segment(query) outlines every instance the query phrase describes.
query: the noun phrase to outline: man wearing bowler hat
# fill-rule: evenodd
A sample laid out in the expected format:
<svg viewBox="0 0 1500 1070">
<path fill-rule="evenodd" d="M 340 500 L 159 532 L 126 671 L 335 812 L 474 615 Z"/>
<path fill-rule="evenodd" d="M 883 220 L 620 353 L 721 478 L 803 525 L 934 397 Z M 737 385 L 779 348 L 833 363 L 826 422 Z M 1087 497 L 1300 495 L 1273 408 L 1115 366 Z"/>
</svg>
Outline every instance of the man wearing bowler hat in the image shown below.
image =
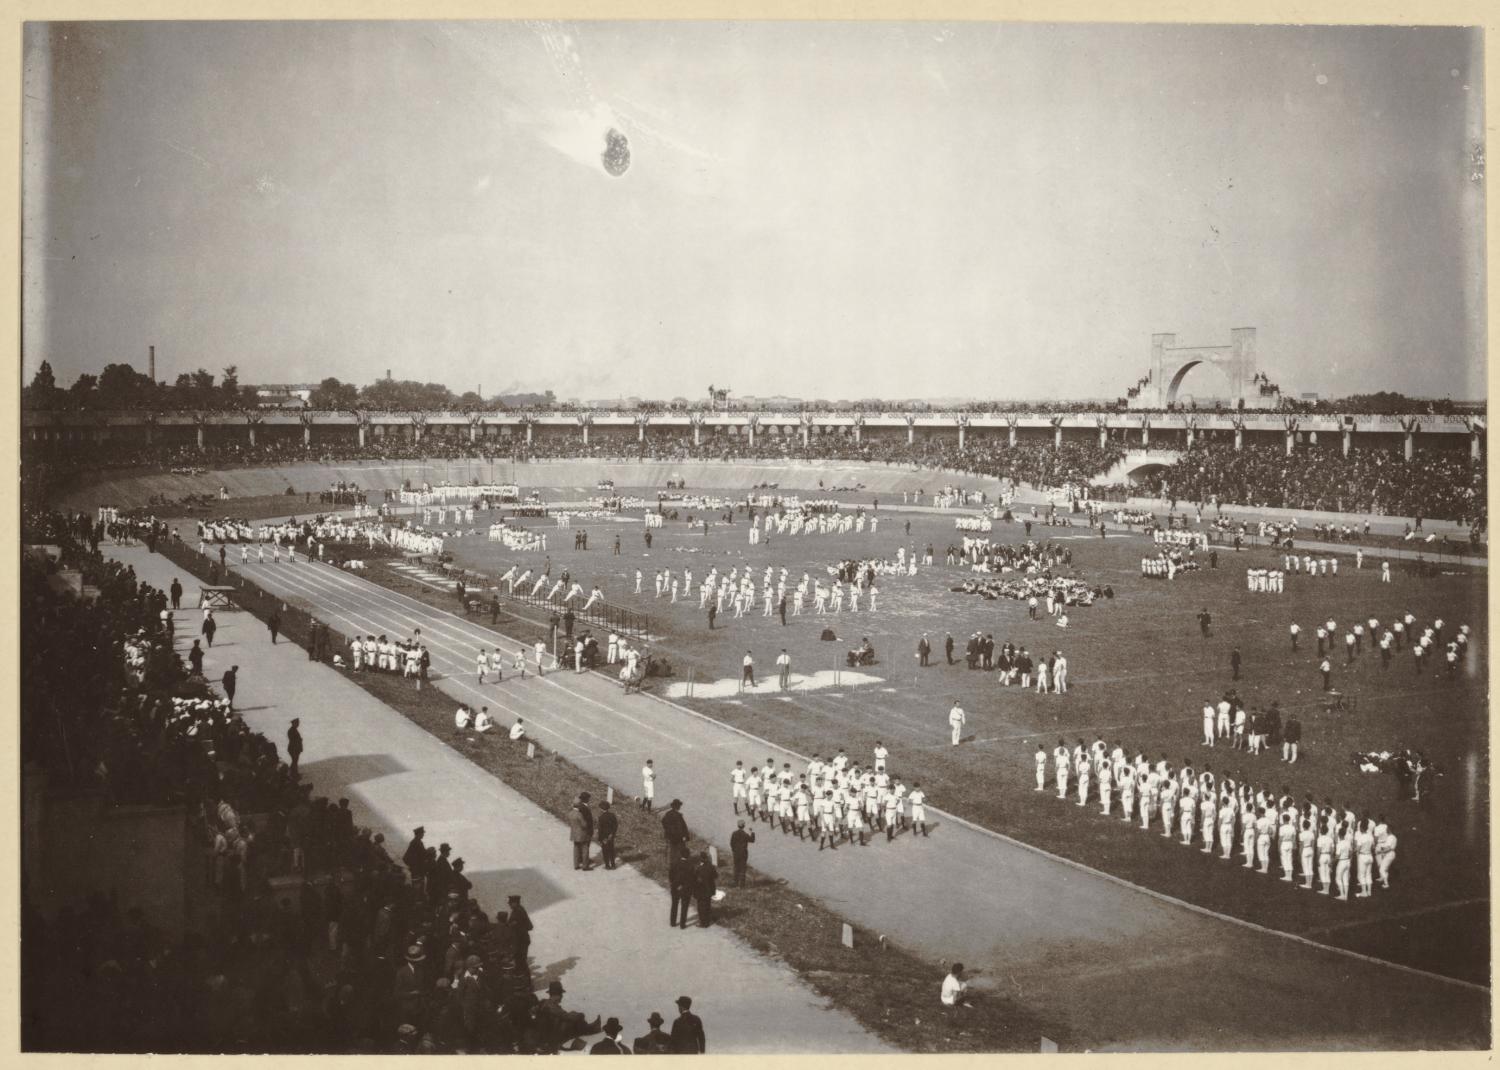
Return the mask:
<svg viewBox="0 0 1500 1070">
<path fill-rule="evenodd" d="M 648 1017 L 649 1032 L 643 1036 L 636 1038 L 633 1043 L 634 1054 L 668 1054 L 673 1051 L 671 1037 L 660 1029 L 665 1019 L 657 1012 L 653 1011 Z"/>
<path fill-rule="evenodd" d="M 559 980 L 552 980 L 547 987 L 548 997 L 536 1007 L 537 1020 L 544 1023 L 553 1041 L 559 1043 L 600 1031 L 601 1021 L 598 1016 L 589 1021 L 581 1012 L 563 1010 L 561 1003 L 565 989 Z"/>
<path fill-rule="evenodd" d="M 680 1013 L 674 1022 L 671 1032 L 671 1052 L 679 1054 L 699 1054 L 706 1053 L 706 1040 L 701 1019 L 691 1012 L 692 999 L 687 996 L 681 996 L 675 1001 Z"/>
<path fill-rule="evenodd" d="M 630 1050 L 620 1043 L 618 1037 L 622 1027 L 617 1017 L 611 1017 L 602 1025 L 605 1036 L 602 1040 L 594 1044 L 590 1050 L 589 1055 L 629 1054 Z"/>
</svg>

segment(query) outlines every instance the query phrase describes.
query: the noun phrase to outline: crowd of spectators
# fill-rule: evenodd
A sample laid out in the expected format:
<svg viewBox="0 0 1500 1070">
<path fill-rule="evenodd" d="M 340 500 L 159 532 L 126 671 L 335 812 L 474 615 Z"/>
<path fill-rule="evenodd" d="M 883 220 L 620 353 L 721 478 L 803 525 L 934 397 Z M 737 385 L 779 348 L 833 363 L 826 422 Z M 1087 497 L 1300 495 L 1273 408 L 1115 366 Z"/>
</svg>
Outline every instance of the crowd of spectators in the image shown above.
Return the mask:
<svg viewBox="0 0 1500 1070">
<path fill-rule="evenodd" d="M 1253 506 L 1456 520 L 1483 527 L 1487 514 L 1485 465 L 1458 451 L 1436 450 L 1417 451 L 1408 462 L 1398 450 L 1352 449 L 1347 456 L 1333 448 L 1300 451 L 1290 456 L 1281 447 L 1249 445 L 1240 450 L 1219 443 L 1199 444 L 1184 452 L 1175 465 L 1152 474 L 1139 492 L 1172 501 L 1233 503 Z"/>
<path fill-rule="evenodd" d="M 450 845 L 426 846 L 418 833 L 399 861 L 391 859 L 380 835 L 356 826 L 347 801 L 317 797 L 265 736 L 250 729 L 174 651 L 171 633 L 187 623 L 171 611 L 169 595 L 137 580 L 132 569 L 99 555 L 104 525 L 86 516 L 29 511 L 23 515 L 23 542 L 53 549 L 25 554 L 22 567 L 21 760 L 45 773 L 49 789 L 95 789 L 105 805 L 182 805 L 203 867 L 184 874 L 195 909 L 186 935 L 176 939 L 152 925 L 144 911 L 99 891 L 83 902 L 39 901 L 23 876 L 23 1042 L 28 1049 L 115 1052 L 550 1052 L 600 1027 L 561 1007 L 560 993 L 537 999 L 526 953 L 532 924 L 517 897 L 495 915 L 473 899 L 461 858 L 450 858 Z"/>
<path fill-rule="evenodd" d="M 691 435 L 651 434 L 639 442 L 633 428 L 594 428 L 587 443 L 576 431 L 538 433 L 529 444 L 519 437 L 468 441 L 468 434 L 373 438 L 367 445 L 282 439 L 259 443 L 218 444 L 110 450 L 103 461 L 93 447 L 34 449 L 23 466 L 23 494 L 53 492 L 67 476 L 108 467 L 177 470 L 298 463 L 471 461 L 486 465 L 565 459 L 672 462 L 757 460 L 768 461 L 830 460 L 945 469 L 1047 489 L 1084 486 L 1126 455 L 1122 444 L 1009 442 L 998 436 L 971 436 L 962 450 L 953 437 L 922 438 L 907 444 L 904 435 L 816 435 L 804 447 L 801 434 L 705 435 L 696 444 Z M 1335 448 L 1303 449 L 1289 457 L 1280 446 L 1246 444 L 1241 451 L 1221 442 L 1198 442 L 1175 465 L 1155 472 L 1137 492 L 1188 501 L 1482 521 L 1485 515 L 1484 466 L 1453 450 L 1418 450 L 1409 463 L 1394 450 L 1355 449 L 1346 457 Z M 1094 495 L 1112 499 L 1129 491 L 1122 487 L 1094 489 Z"/>
</svg>

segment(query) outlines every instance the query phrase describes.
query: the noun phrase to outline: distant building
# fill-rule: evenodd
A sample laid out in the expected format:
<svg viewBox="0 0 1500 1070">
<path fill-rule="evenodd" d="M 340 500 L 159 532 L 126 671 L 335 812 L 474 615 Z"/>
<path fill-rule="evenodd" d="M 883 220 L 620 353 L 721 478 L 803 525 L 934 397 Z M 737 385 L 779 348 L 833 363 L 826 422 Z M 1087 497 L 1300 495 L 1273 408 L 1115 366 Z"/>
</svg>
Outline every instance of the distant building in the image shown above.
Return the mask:
<svg viewBox="0 0 1500 1070">
<path fill-rule="evenodd" d="M 315 388 L 315 384 L 266 384 L 255 387 L 258 407 L 264 409 L 309 408 L 311 394 Z"/>
</svg>

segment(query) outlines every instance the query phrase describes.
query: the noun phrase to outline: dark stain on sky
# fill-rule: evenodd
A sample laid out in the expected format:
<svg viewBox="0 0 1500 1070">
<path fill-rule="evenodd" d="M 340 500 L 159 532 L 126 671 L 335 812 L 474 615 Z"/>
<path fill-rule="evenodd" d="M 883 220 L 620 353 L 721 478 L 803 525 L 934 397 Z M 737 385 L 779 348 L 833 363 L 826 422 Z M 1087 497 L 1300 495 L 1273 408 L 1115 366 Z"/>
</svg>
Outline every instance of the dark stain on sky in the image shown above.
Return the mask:
<svg viewBox="0 0 1500 1070">
<path fill-rule="evenodd" d="M 612 128 L 605 134 L 606 148 L 601 157 L 604 168 L 612 177 L 620 177 L 629 169 L 631 158 L 628 139 L 617 129 Z"/>
</svg>

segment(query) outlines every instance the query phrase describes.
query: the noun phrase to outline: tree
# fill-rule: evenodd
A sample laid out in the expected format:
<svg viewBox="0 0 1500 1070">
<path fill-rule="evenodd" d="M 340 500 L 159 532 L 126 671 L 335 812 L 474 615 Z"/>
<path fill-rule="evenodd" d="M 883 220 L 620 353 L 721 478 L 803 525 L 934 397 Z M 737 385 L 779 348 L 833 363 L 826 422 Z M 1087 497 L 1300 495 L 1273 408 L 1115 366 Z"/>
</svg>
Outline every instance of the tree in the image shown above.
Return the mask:
<svg viewBox="0 0 1500 1070">
<path fill-rule="evenodd" d="M 353 384 L 346 384 L 334 377 L 324 379 L 311 393 L 309 403 L 312 408 L 322 410 L 352 410 L 359 404 L 359 389 Z"/>
<path fill-rule="evenodd" d="M 49 362 L 44 360 L 35 374 L 31 383 L 23 393 L 23 406 L 30 409 L 52 409 L 62 404 L 63 393 L 57 386 L 54 374 Z"/>
<path fill-rule="evenodd" d="M 97 386 L 97 403 L 100 408 L 111 409 L 127 409 L 143 407 L 152 404 L 155 399 L 155 385 L 147 375 L 124 363 L 113 363 L 106 366 L 99 376 Z"/>
<path fill-rule="evenodd" d="M 223 396 L 223 402 L 226 406 L 238 408 L 243 404 L 243 397 L 238 383 L 237 366 L 232 365 L 223 369 L 220 389 Z"/>
<path fill-rule="evenodd" d="M 79 375 L 68 391 L 69 402 L 77 406 L 88 407 L 93 405 L 97 383 L 97 376 L 87 373 Z"/>
</svg>

